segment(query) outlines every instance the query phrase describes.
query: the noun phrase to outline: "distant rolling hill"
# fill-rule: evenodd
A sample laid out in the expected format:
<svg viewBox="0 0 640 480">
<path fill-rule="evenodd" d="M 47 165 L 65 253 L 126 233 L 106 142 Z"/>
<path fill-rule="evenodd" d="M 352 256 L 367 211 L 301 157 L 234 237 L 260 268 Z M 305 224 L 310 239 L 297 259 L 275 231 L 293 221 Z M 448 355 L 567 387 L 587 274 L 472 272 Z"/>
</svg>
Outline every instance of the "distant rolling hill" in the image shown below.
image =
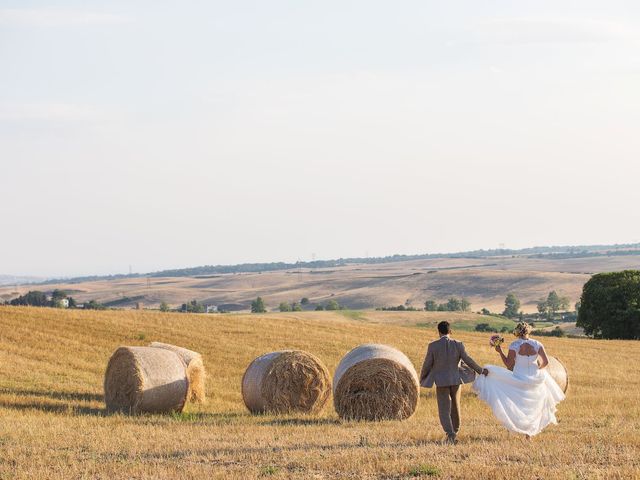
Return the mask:
<svg viewBox="0 0 640 480">
<path fill-rule="evenodd" d="M 6 275 L 0 274 L 0 286 L 21 284 L 28 283 L 37 283 L 45 281 L 46 279 L 42 277 L 28 276 L 24 276 Z"/>
<path fill-rule="evenodd" d="M 512 249 L 477 250 L 455 253 L 402 255 L 398 254 L 382 257 L 368 257 L 344 258 L 291 263 L 284 262 L 248 263 L 229 265 L 207 265 L 151 272 L 144 274 L 137 273 L 106 275 L 98 275 L 61 279 L 49 279 L 40 283 L 61 283 L 61 280 L 70 283 L 104 280 L 117 280 L 126 278 L 151 277 L 184 277 L 231 273 L 258 273 L 298 268 L 321 269 L 340 267 L 352 265 L 393 263 L 410 261 L 448 258 L 481 259 L 514 256 L 523 257 L 561 259 L 619 256 L 640 255 L 640 243 L 628 244 L 530 247 L 516 250 Z"/>
<path fill-rule="evenodd" d="M 450 256 L 372 263 L 351 263 L 321 268 L 309 268 L 299 264 L 292 268 L 271 271 L 201 274 L 189 276 L 125 276 L 121 278 L 65 281 L 43 285 L 21 285 L 17 290 L 22 293 L 35 289 L 50 291 L 55 288 L 68 290 L 80 302 L 94 299 L 115 307 L 129 308 L 141 301 L 145 307 L 156 307 L 163 301 L 175 306 L 194 299 L 207 304 L 222 306 L 229 310 L 248 310 L 252 300 L 259 296 L 263 297 L 269 309 L 275 309 L 280 302 L 299 301 L 303 296 L 310 299 L 309 309 L 333 299 L 351 309 L 364 309 L 403 304 L 421 308 L 427 299 L 443 301 L 452 296 L 467 298 L 471 303 L 471 310 L 477 311 L 484 307 L 496 312 L 502 311 L 506 294 L 512 292 L 519 296 L 524 312 L 535 312 L 536 301 L 554 290 L 569 297 L 572 304 L 578 300 L 583 286 L 593 273 L 629 269 L 640 269 L 640 256 L 631 250 L 616 251 L 609 254 L 592 250 L 581 255 L 567 253 L 478 256 L 468 257 Z M 0 288 L 0 298 L 9 299 L 16 290 L 15 286 Z"/>
</svg>

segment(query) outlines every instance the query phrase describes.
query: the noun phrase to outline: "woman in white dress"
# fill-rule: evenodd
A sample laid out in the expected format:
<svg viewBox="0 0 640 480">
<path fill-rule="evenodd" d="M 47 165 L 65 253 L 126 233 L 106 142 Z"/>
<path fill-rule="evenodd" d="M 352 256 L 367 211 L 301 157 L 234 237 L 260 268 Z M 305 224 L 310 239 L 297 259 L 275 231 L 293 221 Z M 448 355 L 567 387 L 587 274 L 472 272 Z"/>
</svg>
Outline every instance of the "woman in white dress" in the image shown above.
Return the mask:
<svg viewBox="0 0 640 480">
<path fill-rule="evenodd" d="M 473 384 L 473 388 L 481 399 L 489 405 L 496 417 L 508 430 L 526 435 L 529 438 L 539 433 L 549 424 L 558 424 L 555 414 L 557 404 L 565 398 L 563 392 L 546 370 L 548 360 L 543 344 L 528 337 L 533 327 L 525 322 L 520 322 L 513 331 L 518 338 L 509 345 L 508 355 L 504 354 L 499 344 L 495 348 L 507 368 L 491 365 L 485 367 L 490 371 L 487 376 L 479 376 Z"/>
</svg>

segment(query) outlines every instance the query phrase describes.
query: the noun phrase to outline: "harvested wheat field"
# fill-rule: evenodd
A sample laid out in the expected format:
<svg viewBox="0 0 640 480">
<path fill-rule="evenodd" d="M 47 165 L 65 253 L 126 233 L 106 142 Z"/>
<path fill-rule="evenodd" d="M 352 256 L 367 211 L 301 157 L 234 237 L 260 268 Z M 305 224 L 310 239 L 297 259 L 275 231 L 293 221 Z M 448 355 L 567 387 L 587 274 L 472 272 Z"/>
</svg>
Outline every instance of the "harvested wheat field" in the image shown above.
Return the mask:
<svg viewBox="0 0 640 480">
<path fill-rule="evenodd" d="M 415 414 L 405 421 L 342 422 L 329 403 L 318 415 L 250 415 L 243 402 L 240 385 L 247 364 L 264 352 L 291 349 L 313 352 L 328 368 L 332 376 L 340 359 L 352 348 L 363 343 L 380 343 L 394 347 L 406 354 L 419 371 L 427 343 L 436 336 L 432 329 L 415 327 L 415 322 L 385 322 L 377 311 L 377 323 L 336 313 L 241 315 L 188 315 L 130 311 L 93 312 L 11 307 L 0 307 L 0 479 L 50 478 L 57 479 L 82 478 L 298 478 L 490 478 L 495 477 L 520 479 L 640 478 L 640 368 L 640 342 L 541 338 L 549 353 L 561 359 L 571 379 L 567 400 L 559 406 L 560 425 L 552 426 L 529 442 L 502 429 L 486 407 L 464 385 L 462 427 L 457 446 L 442 445 L 434 391 L 422 389 Z M 103 380 L 109 356 L 121 345 L 143 346 L 154 340 L 184 346 L 200 353 L 208 369 L 206 404 L 188 403 L 183 413 L 132 416 L 106 413 L 103 395 Z M 467 351 L 481 363 L 498 363 L 497 355 L 488 347 L 486 334 L 460 332 L 454 335 L 466 343 Z"/>
</svg>

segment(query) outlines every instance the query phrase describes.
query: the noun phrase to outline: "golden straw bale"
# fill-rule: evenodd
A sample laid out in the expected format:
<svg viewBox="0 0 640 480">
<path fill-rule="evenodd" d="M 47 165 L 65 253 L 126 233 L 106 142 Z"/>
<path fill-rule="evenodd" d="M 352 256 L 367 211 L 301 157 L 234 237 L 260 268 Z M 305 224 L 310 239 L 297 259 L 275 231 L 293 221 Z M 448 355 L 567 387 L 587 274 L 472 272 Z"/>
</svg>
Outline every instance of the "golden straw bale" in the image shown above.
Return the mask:
<svg viewBox="0 0 640 480">
<path fill-rule="evenodd" d="M 187 366 L 187 376 L 189 383 L 189 389 L 188 400 L 199 403 L 205 403 L 206 399 L 205 385 L 206 379 L 206 372 L 201 354 L 185 348 L 169 344 L 158 342 L 153 342 L 148 346 L 156 348 L 162 348 L 173 351 L 180 356 Z"/>
<path fill-rule="evenodd" d="M 551 377 L 555 380 L 562 390 L 565 394 L 569 385 L 569 378 L 568 373 L 565 366 L 554 356 L 548 355 L 549 364 L 546 368 Z"/>
<path fill-rule="evenodd" d="M 253 360 L 246 370 L 242 380 L 242 393 L 245 404 L 252 413 L 261 413 L 265 412 L 278 413 L 298 412 L 303 413 L 317 413 L 323 408 L 329 397 L 331 389 L 330 376 L 327 369 L 318 358 L 311 354 L 303 351 L 287 350 L 267 353 Z"/>
<path fill-rule="evenodd" d="M 353 349 L 344 356 L 338 366 L 334 376 L 333 384 L 334 406 L 339 416 L 344 419 L 357 420 L 382 420 L 391 419 L 402 420 L 410 417 L 415 412 L 419 397 L 419 382 L 417 374 L 410 360 L 400 351 L 389 346 L 377 344 L 364 344 Z"/>
<path fill-rule="evenodd" d="M 131 414 L 181 412 L 187 399 L 188 389 L 188 382 L 186 374 L 186 364 L 177 354 L 169 350 L 149 347 L 120 347 L 112 355 L 108 363 L 104 380 L 105 402 L 108 411 L 113 412 L 118 411 Z"/>
</svg>

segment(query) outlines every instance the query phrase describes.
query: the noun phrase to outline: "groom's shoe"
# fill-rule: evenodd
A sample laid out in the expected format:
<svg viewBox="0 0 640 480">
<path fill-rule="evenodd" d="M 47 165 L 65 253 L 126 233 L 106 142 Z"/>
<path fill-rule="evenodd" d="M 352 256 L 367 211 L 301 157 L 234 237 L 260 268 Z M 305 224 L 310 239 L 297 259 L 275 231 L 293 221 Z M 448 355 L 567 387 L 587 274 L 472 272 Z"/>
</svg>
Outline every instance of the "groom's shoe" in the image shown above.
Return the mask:
<svg viewBox="0 0 640 480">
<path fill-rule="evenodd" d="M 444 440 L 444 444 L 449 445 L 454 445 L 458 443 L 458 441 L 455 434 L 453 435 L 447 435 L 446 439 Z"/>
</svg>

